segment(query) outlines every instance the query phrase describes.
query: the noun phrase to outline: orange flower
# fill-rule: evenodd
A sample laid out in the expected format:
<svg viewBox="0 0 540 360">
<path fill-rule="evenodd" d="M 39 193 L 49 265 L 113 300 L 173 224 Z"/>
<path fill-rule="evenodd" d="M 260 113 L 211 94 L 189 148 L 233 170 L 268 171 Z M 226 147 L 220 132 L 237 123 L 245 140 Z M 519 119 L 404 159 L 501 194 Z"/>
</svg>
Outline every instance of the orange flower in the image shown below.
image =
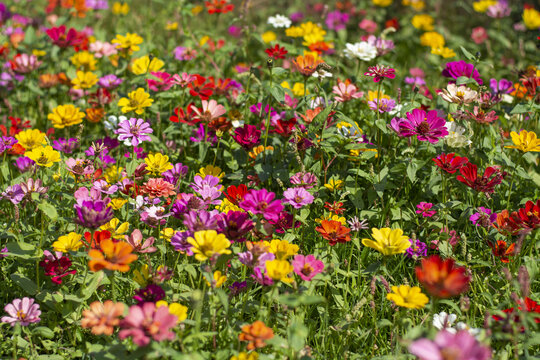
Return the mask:
<svg viewBox="0 0 540 360">
<path fill-rule="evenodd" d="M 319 64 L 323 63 L 322 59 L 317 58 L 311 54 L 307 54 L 304 56 L 301 55 L 292 61 L 298 71 L 307 77 L 311 76 L 316 70 Z"/>
<path fill-rule="evenodd" d="M 96 335 L 104 334 L 107 335 L 112 335 L 115 326 L 118 326 L 120 322 L 120 317 L 124 312 L 124 303 L 115 303 L 110 300 L 108 300 L 103 303 L 96 301 L 91 304 L 89 309 L 83 311 L 83 317 L 81 321 L 81 326 L 84 328 L 91 328 L 91 332 Z"/>
<path fill-rule="evenodd" d="M 507 243 L 507 242 L 502 240 L 498 240 L 496 244 L 488 243 L 491 248 L 494 256 L 499 257 L 502 262 L 504 263 L 508 263 L 509 261 L 509 256 L 514 256 L 515 245 L 513 242 L 509 247 Z"/>
<path fill-rule="evenodd" d="M 100 122 L 103 118 L 105 114 L 105 109 L 103 108 L 88 108 L 87 110 L 86 108 L 87 119 L 91 122 L 96 123 Z"/>
<path fill-rule="evenodd" d="M 264 347 L 266 345 L 264 341 L 267 340 L 272 339 L 274 336 L 273 330 L 265 325 L 262 321 L 256 321 L 252 324 L 244 325 L 242 328 L 242 332 L 239 336 L 239 341 L 248 341 L 249 343 L 246 350 L 251 350 Z"/>
<path fill-rule="evenodd" d="M 467 268 L 456 265 L 453 259 L 442 260 L 438 255 L 433 255 L 428 258 L 422 259 L 421 266 L 415 268 L 417 279 L 425 289 L 429 293 L 433 296 L 444 299 L 456 296 L 467 291 L 469 287 L 470 277 L 466 274 Z"/>
<path fill-rule="evenodd" d="M 320 107 L 318 107 L 314 109 L 310 109 L 306 110 L 306 115 L 304 115 L 300 114 L 300 115 L 307 124 L 310 124 L 313 120 L 322 110 L 322 108 Z"/>
<path fill-rule="evenodd" d="M 93 249 L 88 254 L 93 259 L 89 261 L 89 266 L 91 271 L 98 271 L 103 269 L 116 270 L 123 272 L 129 271 L 129 264 L 136 260 L 138 256 L 132 253 L 133 247 L 125 242 L 115 242 L 111 239 L 106 239 L 101 242 L 101 251 Z"/>
<path fill-rule="evenodd" d="M 341 222 L 333 220 L 321 220 L 321 226 L 316 227 L 315 230 L 321 234 L 332 246 L 339 242 L 340 243 L 344 243 L 352 240 L 351 239 L 349 234 L 351 230 L 341 224 Z"/>
<path fill-rule="evenodd" d="M 502 210 L 497 216 L 496 221 L 492 224 L 501 234 L 506 235 L 515 235 L 520 232 L 522 228 L 520 224 L 516 222 L 514 218 L 511 215 L 508 210 Z"/>
</svg>

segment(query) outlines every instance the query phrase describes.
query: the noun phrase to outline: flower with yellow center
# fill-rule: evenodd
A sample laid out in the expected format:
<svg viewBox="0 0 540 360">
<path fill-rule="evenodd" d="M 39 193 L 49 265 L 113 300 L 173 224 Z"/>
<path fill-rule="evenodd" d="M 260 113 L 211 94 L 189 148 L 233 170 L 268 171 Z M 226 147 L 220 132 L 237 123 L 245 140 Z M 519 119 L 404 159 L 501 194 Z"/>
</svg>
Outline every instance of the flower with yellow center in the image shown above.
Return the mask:
<svg viewBox="0 0 540 360">
<path fill-rule="evenodd" d="M 473 9 L 477 12 L 482 13 L 486 12 L 489 7 L 497 4 L 497 1 L 495 0 L 481 0 L 473 3 Z"/>
<path fill-rule="evenodd" d="M 394 0 L 372 0 L 373 5 L 381 7 L 387 7 L 391 5 L 393 1 Z"/>
<path fill-rule="evenodd" d="M 258 360 L 259 358 L 259 354 L 256 352 L 252 351 L 248 353 L 246 352 L 240 352 L 237 357 L 236 355 L 235 355 L 230 358 L 230 360 Z"/>
<path fill-rule="evenodd" d="M 451 49 L 447 47 L 436 47 L 438 48 L 432 47 L 431 50 L 431 54 L 439 55 L 440 56 L 444 58 L 451 58 L 456 56 L 456 53 Z"/>
<path fill-rule="evenodd" d="M 169 157 L 160 153 L 153 154 L 149 154 L 145 159 L 145 163 L 147 164 L 146 170 L 154 174 L 161 174 L 164 172 L 173 168 L 173 165 L 169 161 Z"/>
<path fill-rule="evenodd" d="M 226 198 L 222 200 L 221 204 L 217 205 L 216 208 L 218 210 L 222 213 L 228 214 L 227 213 L 230 211 L 236 211 L 243 212 L 245 211 L 238 206 L 234 204 L 227 199 Z"/>
<path fill-rule="evenodd" d="M 531 30 L 535 30 L 539 28 L 540 28 L 540 12 L 537 10 L 533 8 L 526 8 L 528 9 L 524 9 L 523 16 L 522 14 L 523 21 L 526 27 Z"/>
<path fill-rule="evenodd" d="M 78 69 L 76 70 L 92 71 L 96 70 L 96 60 L 93 54 L 87 51 L 81 51 L 75 53 L 71 58 L 72 64 Z"/>
<path fill-rule="evenodd" d="M 514 145 L 504 147 L 509 148 L 517 149 L 523 152 L 540 152 L 540 140 L 537 135 L 537 134 L 532 131 L 521 130 L 519 134 L 513 131 L 510 133 Z"/>
<path fill-rule="evenodd" d="M 114 2 L 111 9 L 113 14 L 116 15 L 127 15 L 129 12 L 130 8 L 128 4 L 129 3 Z"/>
<path fill-rule="evenodd" d="M 112 44 L 116 44 L 116 48 L 124 51 L 130 54 L 135 51 L 141 50 L 140 49 L 139 45 L 143 42 L 143 38 L 138 35 L 139 34 L 133 33 L 128 33 L 124 36 L 118 34 L 115 39 L 112 40 Z"/>
<path fill-rule="evenodd" d="M 148 283 L 150 279 L 149 267 L 147 264 L 143 264 L 139 271 L 137 268 L 133 273 L 133 280 L 142 287 L 145 287 Z"/>
<path fill-rule="evenodd" d="M 395 286 L 391 286 L 392 293 L 387 294 L 387 300 L 394 302 L 397 306 L 409 308 L 414 309 L 420 309 L 424 308 L 429 301 L 428 297 L 422 293 L 420 287 L 411 287 L 407 285 L 400 285 L 399 287 Z"/>
<path fill-rule="evenodd" d="M 422 46 L 427 46 L 433 48 L 440 48 L 444 47 L 445 43 L 445 40 L 443 36 L 437 32 L 433 31 L 429 31 L 431 32 L 425 32 L 425 33 L 421 35 L 420 40 Z"/>
<path fill-rule="evenodd" d="M 206 280 L 207 285 L 210 287 L 216 288 L 220 288 L 226 281 L 227 280 L 227 276 L 223 275 L 221 271 L 218 270 L 213 273 L 213 277 L 212 284 L 210 283 Z"/>
<path fill-rule="evenodd" d="M 341 189 L 343 186 L 343 182 L 342 180 L 330 179 L 330 181 L 326 184 L 324 184 L 324 187 L 333 192 L 333 191 Z"/>
<path fill-rule="evenodd" d="M 188 308 L 185 306 L 178 303 L 172 303 L 168 304 L 165 300 L 161 300 L 157 302 L 156 303 L 156 308 L 158 308 L 164 306 L 168 307 L 169 313 L 176 316 L 177 318 L 177 323 L 179 323 L 187 319 L 187 312 Z"/>
<path fill-rule="evenodd" d="M 264 240 L 263 244 L 268 248 L 268 251 L 274 254 L 276 259 L 281 260 L 285 260 L 290 257 L 297 254 L 299 250 L 299 246 L 294 244 L 290 244 L 287 240 L 274 239 L 269 242 Z"/>
<path fill-rule="evenodd" d="M 110 167 L 104 172 L 105 181 L 106 180 L 108 184 L 113 184 L 121 181 L 126 178 L 124 173 L 123 175 L 123 167 L 118 167 L 114 165 Z"/>
<path fill-rule="evenodd" d="M 408 236 L 404 236 L 402 229 L 381 228 L 383 229 L 372 228 L 372 236 L 375 240 L 365 238 L 361 240 L 363 245 L 374 249 L 385 255 L 403 254 L 411 245 Z"/>
<path fill-rule="evenodd" d="M 155 72 L 161 69 L 165 64 L 163 61 L 155 57 L 150 60 L 150 56 L 146 55 L 134 60 L 132 65 L 131 70 L 135 75 L 141 75 L 152 72 Z"/>
<path fill-rule="evenodd" d="M 40 147 L 47 144 L 46 138 L 46 134 L 36 129 L 29 129 L 22 131 L 15 135 L 15 137 L 20 145 L 26 149 L 24 150 L 31 150 L 35 148 Z"/>
<path fill-rule="evenodd" d="M 294 269 L 292 265 L 288 261 L 275 259 L 276 260 L 266 261 L 265 265 L 268 276 L 272 279 L 278 281 L 282 281 L 288 283 L 293 282 L 293 278 L 289 277 L 289 275 Z"/>
<path fill-rule="evenodd" d="M 264 43 L 269 43 L 276 40 L 277 39 L 277 35 L 272 31 L 267 31 L 262 34 L 261 37 Z"/>
<path fill-rule="evenodd" d="M 80 109 L 71 104 L 66 105 L 60 105 L 56 107 L 52 110 L 52 113 L 48 114 L 48 118 L 52 123 L 54 127 L 59 129 L 63 128 L 68 127 L 82 123 L 82 119 L 85 117 L 85 113 L 80 111 Z"/>
<path fill-rule="evenodd" d="M 427 14 L 419 14 L 412 17 L 411 21 L 412 25 L 417 29 L 425 31 L 432 31 L 434 28 L 433 24 L 435 19 L 431 16 Z"/>
<path fill-rule="evenodd" d="M 24 152 L 24 155 L 32 160 L 39 166 L 47 167 L 51 167 L 55 163 L 61 161 L 60 154 L 59 152 L 54 150 L 51 146 L 44 146 L 46 147 L 34 148 L 33 150 Z"/>
<path fill-rule="evenodd" d="M 69 234 L 59 237 L 52 245 L 54 250 L 66 253 L 70 251 L 76 251 L 83 246 L 83 242 L 81 240 L 82 236 L 74 232 L 70 232 Z"/>
<path fill-rule="evenodd" d="M 90 72 L 77 71 L 76 76 L 77 77 L 72 80 L 73 88 L 76 89 L 88 89 L 92 87 L 97 83 L 99 79 L 98 78 L 94 73 Z"/>
<path fill-rule="evenodd" d="M 105 224 L 100 227 L 100 230 L 105 231 L 109 231 L 111 235 L 112 238 L 117 239 L 123 239 L 126 232 L 129 228 L 129 223 L 127 222 L 120 224 L 120 220 L 116 218 L 112 218 L 109 222 Z"/>
<path fill-rule="evenodd" d="M 175 233 L 175 230 L 172 228 L 164 228 L 160 233 L 160 239 L 170 242 Z"/>
<path fill-rule="evenodd" d="M 187 242 L 192 245 L 191 249 L 198 261 L 204 261 L 215 256 L 219 256 L 223 254 L 229 254 L 232 252 L 228 249 L 231 245 L 230 241 L 226 238 L 224 234 L 219 234 L 214 230 L 205 230 L 201 231 L 195 232 L 194 237 L 188 237 Z"/>
<path fill-rule="evenodd" d="M 122 208 L 122 207 L 129 201 L 121 198 L 114 198 L 110 200 L 112 201 L 107 205 L 110 206 L 114 210 L 118 210 Z"/>
<path fill-rule="evenodd" d="M 128 98 L 122 98 L 118 101 L 118 105 L 123 113 L 127 113 L 133 111 L 137 114 L 140 115 L 144 113 L 144 108 L 151 106 L 154 100 L 150 98 L 150 94 L 146 93 L 143 88 L 138 88 L 128 94 Z"/>
<path fill-rule="evenodd" d="M 376 101 L 379 97 L 380 95 L 380 99 L 390 99 L 390 96 L 386 95 L 381 92 L 373 91 L 369 90 L 368 93 L 367 100 L 370 101 Z"/>
</svg>

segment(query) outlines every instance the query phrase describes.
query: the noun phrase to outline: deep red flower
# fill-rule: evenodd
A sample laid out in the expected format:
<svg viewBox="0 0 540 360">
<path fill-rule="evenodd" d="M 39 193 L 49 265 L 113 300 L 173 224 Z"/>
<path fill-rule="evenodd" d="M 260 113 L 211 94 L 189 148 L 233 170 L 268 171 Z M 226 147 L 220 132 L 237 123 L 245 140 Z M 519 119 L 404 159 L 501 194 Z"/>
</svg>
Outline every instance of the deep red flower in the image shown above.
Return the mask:
<svg viewBox="0 0 540 360">
<path fill-rule="evenodd" d="M 278 133 L 280 135 L 286 138 L 290 137 L 292 134 L 294 129 L 297 122 L 296 118 L 291 118 L 291 119 L 284 121 L 286 120 L 277 120 L 275 127 L 275 128 L 272 132 Z"/>
<path fill-rule="evenodd" d="M 85 232 L 84 234 L 84 238 L 83 243 L 88 250 L 89 250 L 93 249 L 101 251 L 101 244 L 104 240 L 109 239 L 111 239 L 111 234 L 110 232 L 105 230 L 106 231 L 96 231 L 92 234 L 91 232 Z M 115 240 L 113 239 L 113 241 L 117 241 Z"/>
<path fill-rule="evenodd" d="M 461 175 L 457 176 L 457 180 L 463 183 L 469 187 L 477 191 L 483 192 L 489 194 L 494 192 L 495 186 L 501 183 L 504 178 L 507 174 L 506 172 L 501 172 L 497 167 L 491 166 L 486 168 L 482 177 L 478 177 L 477 168 L 476 164 L 468 163 L 459 169 Z"/>
<path fill-rule="evenodd" d="M 258 144 L 260 139 L 261 131 L 257 129 L 255 125 L 244 124 L 243 127 L 239 127 L 235 129 L 235 133 L 234 134 L 233 139 L 247 151 L 250 150 Z"/>
<path fill-rule="evenodd" d="M 333 246 L 338 243 L 343 243 L 351 241 L 350 233 L 350 229 L 342 225 L 341 222 L 333 220 L 322 220 L 320 225 L 314 229 L 322 235 L 329 243 L 332 247 Z"/>
<path fill-rule="evenodd" d="M 489 242 L 489 245 L 492 250 L 492 252 L 495 257 L 499 257 L 502 262 L 504 263 L 508 263 L 509 261 L 509 256 L 514 256 L 515 244 L 513 243 L 509 246 L 508 246 L 507 242 L 502 240 L 498 240 L 495 244 L 491 244 L 493 243 Z"/>
<path fill-rule="evenodd" d="M 214 0 L 210 1 L 205 1 L 205 5 L 207 9 L 209 14 L 220 13 L 226 13 L 231 11 L 234 9 L 234 5 L 229 3 L 225 0 Z"/>
<path fill-rule="evenodd" d="M 455 153 L 446 154 L 442 153 L 436 158 L 432 159 L 435 163 L 440 168 L 448 173 L 453 174 L 462 167 L 468 162 L 468 157 L 463 157 L 455 156 Z"/>
<path fill-rule="evenodd" d="M 241 184 L 237 186 L 231 185 L 229 186 L 224 194 L 229 201 L 234 204 L 237 205 L 243 200 L 248 190 L 247 186 L 243 184 Z"/>
<path fill-rule="evenodd" d="M 39 265 L 43 268 L 46 276 L 51 276 L 52 283 L 58 284 L 62 284 L 62 278 L 68 275 L 77 273 L 76 269 L 68 271 L 72 264 L 71 260 L 67 256 L 63 256 L 59 251 L 54 254 L 46 250 L 44 253 L 44 259 L 40 261 Z"/>
<path fill-rule="evenodd" d="M 389 28 L 392 27 L 396 29 L 397 30 L 399 30 L 400 26 L 397 18 L 393 17 L 395 18 L 390 19 L 385 22 L 385 28 Z"/>
<path fill-rule="evenodd" d="M 180 107 L 176 107 L 174 110 L 174 115 L 170 116 L 169 119 L 172 122 L 178 123 L 178 122 L 186 124 L 191 126 L 197 124 L 201 120 L 197 115 L 193 108 L 195 107 L 195 103 L 190 103 L 186 108 L 186 110 Z"/>
<path fill-rule="evenodd" d="M 198 74 L 195 74 L 195 79 L 192 83 L 188 84 L 190 91 L 190 95 L 198 97 L 202 100 L 208 100 L 213 93 L 215 86 L 214 82 L 209 79 L 209 82 L 206 82 L 206 78 Z"/>
<path fill-rule="evenodd" d="M 279 44 L 276 44 L 273 48 L 271 47 L 265 50 L 269 57 L 276 59 L 284 59 L 286 54 L 289 52 L 283 47 L 280 47 Z"/>
<path fill-rule="evenodd" d="M 444 260 L 437 255 L 433 255 L 428 258 L 422 258 L 421 265 L 415 268 L 417 278 L 421 285 L 433 296 L 444 299 L 456 296 L 468 291 L 469 287 L 470 277 L 466 274 L 467 270 L 465 267 L 457 266 L 452 258 Z"/>
<path fill-rule="evenodd" d="M 535 322 L 540 324 L 540 304 L 533 300 L 528 297 L 526 297 L 524 301 L 518 299 L 518 310 L 525 312 L 530 313 L 535 317 Z M 497 321 L 510 320 L 516 323 L 520 323 L 521 321 L 520 317 L 513 307 L 503 310 L 504 313 L 506 313 L 506 318 L 498 315 L 493 315 L 492 318 Z M 525 328 L 522 326 L 520 330 L 521 332 L 525 332 Z"/>
<path fill-rule="evenodd" d="M 540 198 L 536 203 L 536 204 L 532 201 L 527 201 L 524 208 L 519 209 L 516 213 L 512 213 L 512 217 L 515 221 L 519 221 L 522 226 L 527 229 L 536 229 L 540 228 Z"/>
<path fill-rule="evenodd" d="M 78 45 L 82 39 L 78 34 L 78 32 L 74 28 L 70 28 L 66 33 L 66 27 L 67 26 L 63 25 L 59 27 L 53 27 L 45 31 L 54 44 L 62 48 L 65 48 L 73 46 Z"/>
<path fill-rule="evenodd" d="M 334 214 L 338 215 L 342 214 L 345 210 L 342 206 L 343 206 L 343 202 L 338 202 L 334 201 L 333 203 L 325 202 L 325 203 L 324 207 Z"/>
</svg>

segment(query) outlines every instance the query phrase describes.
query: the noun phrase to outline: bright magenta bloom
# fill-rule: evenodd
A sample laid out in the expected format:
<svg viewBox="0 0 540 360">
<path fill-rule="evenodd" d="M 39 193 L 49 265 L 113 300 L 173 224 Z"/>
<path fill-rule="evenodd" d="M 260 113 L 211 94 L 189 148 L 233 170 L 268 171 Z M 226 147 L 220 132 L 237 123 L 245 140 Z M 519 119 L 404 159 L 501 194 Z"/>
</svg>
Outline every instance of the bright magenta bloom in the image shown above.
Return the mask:
<svg viewBox="0 0 540 360">
<path fill-rule="evenodd" d="M 375 82 L 379 82 L 385 78 L 395 79 L 395 69 L 392 68 L 384 65 L 377 65 L 375 66 L 368 67 L 368 70 L 364 75 L 373 77 L 373 81 Z"/>
<path fill-rule="evenodd" d="M 403 121 L 399 123 L 401 134 L 406 137 L 417 135 L 418 140 L 423 141 L 429 141 L 430 143 L 434 143 L 438 142 L 440 138 L 447 136 L 449 133 L 445 126 L 446 123 L 444 119 L 438 116 L 436 110 L 432 110 L 426 113 L 426 111 L 419 109 L 414 109 L 411 113 L 407 113 L 407 118 Z"/>
<path fill-rule="evenodd" d="M 240 208 L 244 210 L 248 211 L 255 215 L 259 214 L 263 215 L 265 219 L 269 220 L 278 221 L 280 213 L 284 208 L 280 200 L 274 200 L 275 196 L 275 193 L 267 191 L 265 188 L 260 190 L 250 190 L 245 196 L 243 201 L 239 203 Z"/>
<path fill-rule="evenodd" d="M 156 308 L 155 304 L 151 302 L 145 302 L 142 306 L 134 305 L 130 307 L 128 315 L 122 320 L 121 325 L 122 329 L 119 333 L 119 338 L 124 339 L 128 337 L 132 337 L 134 343 L 139 346 L 145 346 L 149 344 L 151 339 L 156 341 L 173 340 L 176 334 L 169 330 L 177 324 L 177 316 L 170 314 L 168 307 L 163 307 Z"/>
<path fill-rule="evenodd" d="M 306 255 L 308 256 L 300 255 L 295 255 L 294 259 L 291 261 L 295 273 L 299 276 L 305 281 L 311 281 L 317 274 L 321 273 L 324 269 L 324 263 L 321 261 L 316 259 L 314 255 Z"/>
</svg>

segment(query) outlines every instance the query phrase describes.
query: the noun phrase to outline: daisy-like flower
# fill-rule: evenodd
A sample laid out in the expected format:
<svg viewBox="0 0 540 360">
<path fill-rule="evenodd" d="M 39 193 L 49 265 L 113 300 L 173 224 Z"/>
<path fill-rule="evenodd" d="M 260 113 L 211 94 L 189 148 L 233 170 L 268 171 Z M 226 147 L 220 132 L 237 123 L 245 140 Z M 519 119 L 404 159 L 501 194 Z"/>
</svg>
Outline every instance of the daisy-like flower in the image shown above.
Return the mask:
<svg viewBox="0 0 540 360">
<path fill-rule="evenodd" d="M 37 129 L 27 129 L 16 134 L 15 137 L 20 145 L 24 147 L 28 151 L 42 146 L 47 144 L 46 138 L 46 134 L 42 132 Z"/>
<path fill-rule="evenodd" d="M 377 65 L 368 67 L 368 71 L 363 74 L 367 76 L 373 77 L 373 81 L 375 82 L 379 82 L 385 78 L 394 79 L 395 77 L 395 69 L 392 68 L 384 65 Z"/>
<path fill-rule="evenodd" d="M 441 138 L 449 134 L 445 126 L 446 123 L 444 119 L 439 117 L 436 110 L 432 110 L 426 113 L 426 111 L 419 109 L 415 109 L 410 113 L 406 113 L 407 117 L 405 121 L 400 122 L 399 127 L 403 136 L 410 137 L 416 135 L 419 141 L 428 141 L 431 143 L 436 143 Z"/>
<path fill-rule="evenodd" d="M 481 344 L 465 329 L 454 334 L 446 330 L 441 330 L 436 336 L 434 341 L 424 338 L 412 342 L 409 346 L 409 351 L 414 355 L 418 356 L 419 360 L 436 360 L 448 358 L 448 353 L 454 359 L 479 360 L 489 360 L 492 356 L 492 350 L 488 347 Z"/>
<path fill-rule="evenodd" d="M 206 260 L 215 256 L 219 256 L 223 254 L 230 254 L 232 250 L 227 250 L 231 245 L 230 241 L 223 234 L 219 234 L 214 230 L 205 230 L 201 231 L 195 232 L 194 237 L 188 237 L 187 242 L 192 245 L 191 250 L 197 260 L 202 261 Z"/>
<path fill-rule="evenodd" d="M 285 16 L 278 14 L 275 15 L 268 18 L 267 23 L 275 28 L 288 28 L 290 27 L 292 23 L 290 19 Z"/>
<path fill-rule="evenodd" d="M 362 97 L 364 93 L 356 90 L 358 90 L 356 86 L 350 83 L 338 81 L 338 84 L 333 87 L 333 93 L 337 95 L 334 99 L 337 102 L 346 102 L 358 98 Z"/>
<path fill-rule="evenodd" d="M 117 35 L 115 39 L 112 40 L 112 44 L 115 44 L 117 49 L 124 51 L 130 54 L 135 51 L 141 50 L 139 46 L 143 42 L 143 38 L 138 35 L 134 33 L 127 33 L 125 36 L 121 35 Z"/>
<path fill-rule="evenodd" d="M 6 305 L 4 309 L 8 314 L 8 316 L 4 316 L 1 318 L 1 322 L 10 324 L 12 327 L 16 324 L 19 324 L 23 326 L 27 326 L 32 323 L 40 322 L 40 317 L 41 313 L 39 304 L 37 304 L 33 298 L 25 297 L 21 299 L 14 299 L 11 303 Z"/>
<path fill-rule="evenodd" d="M 85 117 L 85 113 L 78 110 L 81 110 L 73 105 L 70 104 L 66 105 L 60 105 L 56 107 L 52 110 L 52 113 L 48 114 L 48 118 L 52 123 L 54 127 L 60 129 L 68 127 L 82 123 L 82 119 Z"/>
<path fill-rule="evenodd" d="M 307 54 L 304 56 L 300 55 L 294 59 L 292 61 L 295 67 L 300 73 L 306 77 L 310 76 L 316 71 L 319 64 L 324 63 L 321 59 L 311 54 Z"/>
<path fill-rule="evenodd" d="M 446 122 L 445 126 L 449 134 L 445 138 L 444 140 L 447 145 L 451 147 L 456 148 L 464 147 L 471 144 L 473 142 L 469 138 L 473 135 L 471 130 L 467 137 L 464 132 L 466 131 L 464 127 L 460 126 L 454 121 L 450 122 Z"/>
<path fill-rule="evenodd" d="M 391 286 L 392 293 L 387 294 L 387 299 L 393 302 L 398 306 L 403 307 L 414 309 L 420 309 L 424 308 L 429 301 L 428 297 L 422 293 L 420 287 L 411 287 L 407 285 L 400 285 L 399 287 L 395 286 Z"/>
<path fill-rule="evenodd" d="M 322 236 L 328 241 L 332 247 L 338 243 L 343 243 L 351 241 L 350 233 L 350 229 L 342 225 L 341 221 L 329 220 L 322 220 L 319 226 L 314 229 Z"/>
<path fill-rule="evenodd" d="M 449 314 L 443 311 L 437 314 L 434 314 L 433 317 L 432 323 L 434 327 L 440 330 L 446 330 L 454 333 L 457 331 L 453 328 L 452 327 L 453 323 L 457 320 L 457 315 L 453 314 Z"/>
<path fill-rule="evenodd" d="M 443 153 L 436 157 L 432 159 L 439 168 L 450 174 L 453 174 L 466 164 L 468 163 L 468 157 L 461 157 L 457 156 L 453 153 L 447 154 Z"/>
<path fill-rule="evenodd" d="M 265 50 L 268 56 L 274 59 L 284 59 L 286 54 L 289 52 L 283 47 L 280 47 L 279 44 L 275 44 L 274 48 L 271 47 Z"/>
<path fill-rule="evenodd" d="M 51 146 L 44 146 L 46 147 L 34 148 L 33 150 L 25 152 L 25 156 L 29 158 L 35 162 L 39 166 L 47 167 L 51 167 L 55 163 L 61 161 L 60 154 L 59 152 L 54 150 Z"/>
<path fill-rule="evenodd" d="M 122 98 L 118 101 L 118 105 L 123 113 L 127 113 L 133 111 L 139 115 L 144 114 L 145 108 L 151 106 L 154 100 L 150 98 L 150 95 L 142 88 L 138 88 L 128 94 L 128 98 Z"/>
<path fill-rule="evenodd" d="M 377 55 L 377 48 L 365 41 L 354 43 L 355 44 L 347 43 L 344 51 L 344 55 L 348 58 L 354 59 L 355 58 L 365 61 L 370 61 L 374 59 Z"/>
<path fill-rule="evenodd" d="M 161 174 L 173 168 L 173 165 L 169 161 L 169 157 L 160 153 L 153 154 L 149 154 L 145 159 L 145 163 L 147 164 L 146 170 L 152 173 L 157 174 Z"/>
<path fill-rule="evenodd" d="M 505 172 L 501 172 L 497 166 L 487 166 L 483 175 L 479 177 L 478 174 L 478 169 L 476 165 L 471 163 L 468 163 L 459 169 L 461 175 L 457 176 L 457 180 L 477 191 L 489 194 L 493 193 L 496 186 L 501 183 L 504 178 L 508 174 Z"/>
<path fill-rule="evenodd" d="M 180 85 L 181 87 L 185 87 L 196 79 L 197 78 L 193 75 L 184 72 L 181 74 L 174 74 L 172 78 L 175 85 Z"/>
<path fill-rule="evenodd" d="M 145 141 L 151 141 L 149 134 L 153 133 L 153 129 L 151 127 L 149 123 L 142 119 L 131 118 L 121 121 L 118 125 L 118 129 L 114 132 L 119 135 L 118 138 L 119 141 L 124 141 L 124 144 L 128 146 L 136 146 Z"/>
<path fill-rule="evenodd" d="M 240 208 L 246 211 L 248 211 L 255 215 L 262 214 L 265 219 L 269 220 L 278 221 L 280 213 L 284 208 L 280 200 L 275 200 L 275 193 L 267 191 L 265 188 L 260 190 L 250 190 L 245 196 L 243 201 L 239 203 Z"/>
<path fill-rule="evenodd" d="M 311 281 L 317 274 L 321 273 L 324 269 L 324 263 L 321 261 L 316 259 L 314 255 L 306 255 L 308 256 L 300 255 L 295 255 L 295 256 L 291 263 L 293 267 L 295 273 L 299 276 L 305 281 Z"/>
<path fill-rule="evenodd" d="M 439 94 L 446 102 L 453 103 L 462 105 L 469 104 L 475 101 L 478 97 L 478 93 L 464 85 L 457 86 L 456 84 L 450 83 L 447 88 L 442 90 L 443 91 Z"/>
<path fill-rule="evenodd" d="M 362 244 L 365 246 L 370 247 L 385 255 L 403 254 L 411 245 L 409 241 L 409 237 L 403 235 L 403 231 L 400 229 L 380 228 L 382 229 L 372 228 L 372 234 L 373 240 L 366 238 L 362 239 Z"/>
<path fill-rule="evenodd" d="M 444 299 L 456 296 L 465 292 L 469 289 L 470 276 L 466 274 L 468 270 L 464 267 L 456 265 L 453 259 L 442 260 L 438 255 L 433 255 L 428 258 L 422 258 L 421 265 L 415 268 L 417 278 L 421 285 L 433 296 Z"/>
<path fill-rule="evenodd" d="M 295 188 L 290 188 L 285 191 L 283 195 L 287 202 L 295 208 L 298 209 L 313 202 L 314 198 L 308 191 L 301 187 L 297 187 Z"/>
<path fill-rule="evenodd" d="M 164 306 L 157 307 L 153 302 L 146 302 L 141 305 L 134 305 L 130 307 L 128 316 L 123 319 L 120 324 L 122 329 L 119 333 L 119 338 L 124 339 L 128 337 L 132 338 L 134 343 L 139 346 L 145 346 L 149 344 L 152 339 L 156 341 L 171 340 L 175 339 L 175 333 L 170 330 L 177 324 L 178 318 L 169 311 L 168 307 Z"/>
<path fill-rule="evenodd" d="M 129 264 L 138 259 L 137 254 L 132 254 L 133 250 L 132 246 L 125 242 L 115 242 L 111 239 L 105 239 L 100 244 L 101 250 L 94 249 L 90 250 L 88 254 L 91 259 L 89 262 L 89 267 L 91 271 L 98 271 L 103 269 L 114 270 L 125 272 L 129 271 Z"/>
<path fill-rule="evenodd" d="M 433 204 L 431 203 L 421 202 L 416 206 L 417 208 L 416 213 L 418 214 L 422 214 L 423 217 L 431 217 L 435 215 L 436 214 L 436 210 L 430 210 L 433 206 Z"/>
<path fill-rule="evenodd" d="M 521 130 L 519 134 L 513 131 L 510 133 L 514 145 L 509 146 L 505 146 L 505 148 L 510 148 L 517 149 L 523 152 L 540 152 L 540 139 L 538 139 L 537 134 L 532 131 Z"/>
</svg>

